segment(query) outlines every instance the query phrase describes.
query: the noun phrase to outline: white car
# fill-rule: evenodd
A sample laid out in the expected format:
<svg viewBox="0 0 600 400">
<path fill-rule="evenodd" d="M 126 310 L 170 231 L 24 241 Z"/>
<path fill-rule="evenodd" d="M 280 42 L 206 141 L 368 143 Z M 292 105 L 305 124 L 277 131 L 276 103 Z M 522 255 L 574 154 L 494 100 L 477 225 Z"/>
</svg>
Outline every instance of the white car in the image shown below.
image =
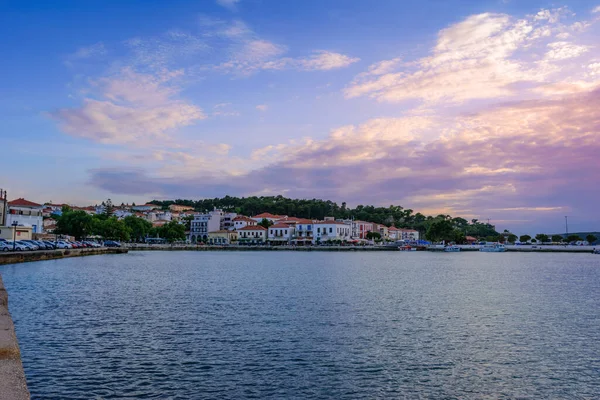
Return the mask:
<svg viewBox="0 0 600 400">
<path fill-rule="evenodd" d="M 26 251 L 30 250 L 28 247 L 23 245 L 18 242 L 14 243 L 11 241 L 5 241 L 7 242 L 2 242 L 7 244 L 9 248 L 9 251 L 12 251 L 14 247 L 15 252 L 16 251 Z"/>
<path fill-rule="evenodd" d="M 5 241 L 1 241 L 0 244 L 0 251 L 5 252 L 11 251 L 12 250 L 12 246 L 10 245 Z"/>
<path fill-rule="evenodd" d="M 73 247 L 70 244 L 63 241 L 60 241 L 56 242 L 57 249 L 69 249 Z"/>
</svg>

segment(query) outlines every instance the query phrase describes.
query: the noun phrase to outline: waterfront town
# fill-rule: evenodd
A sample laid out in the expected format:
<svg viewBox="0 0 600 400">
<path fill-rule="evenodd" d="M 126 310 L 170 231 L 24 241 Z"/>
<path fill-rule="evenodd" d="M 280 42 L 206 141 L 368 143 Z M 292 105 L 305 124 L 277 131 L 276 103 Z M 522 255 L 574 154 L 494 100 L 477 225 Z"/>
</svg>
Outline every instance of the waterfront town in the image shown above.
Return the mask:
<svg viewBox="0 0 600 400">
<path fill-rule="evenodd" d="M 379 241 L 401 241 L 417 243 L 421 242 L 419 232 L 413 229 L 406 229 L 353 219 L 337 220 L 332 217 L 326 217 L 322 220 L 318 220 L 266 213 L 248 216 L 216 209 L 203 213 L 194 211 L 193 207 L 175 204 L 170 204 L 166 210 L 155 204 L 123 204 L 119 206 L 112 206 L 111 215 L 120 220 L 129 217 L 136 217 L 146 221 L 156 228 L 171 223 L 186 225 L 184 240 L 190 243 L 225 244 L 242 243 L 257 244 L 261 243 L 305 245 L 324 243 L 340 244 L 345 243 L 374 243 L 375 238 Z M 23 198 L 8 200 L 6 192 L 2 191 L 0 200 L 0 238 L 23 240 L 34 238 L 53 236 L 56 230 L 56 217 L 60 217 L 65 209 L 84 212 L 91 216 L 107 212 L 107 203 L 80 207 L 72 205 L 49 203 L 42 204 Z M 162 242 L 160 237 L 145 238 L 147 242 Z"/>
<path fill-rule="evenodd" d="M 351 217 L 342 218 L 324 215 L 320 218 L 309 218 L 265 212 L 247 215 L 214 207 L 209 211 L 200 211 L 195 207 L 170 201 L 153 203 L 113 205 L 110 200 L 94 205 L 79 206 L 53 202 L 39 203 L 25 198 L 9 199 L 6 191 L 0 188 L 0 240 L 55 240 L 60 234 L 79 239 L 91 237 L 121 241 L 154 244 L 172 243 L 218 245 L 268 245 L 272 246 L 347 245 L 400 245 L 425 246 L 438 242 L 468 245 L 489 241 L 514 244 L 571 244 L 581 246 L 596 244 L 598 238 L 591 234 L 586 236 L 537 234 L 535 238 L 525 235 L 518 237 L 506 230 L 499 234 L 492 225 L 448 216 L 427 217 L 420 230 L 395 226 L 394 221 L 386 224 Z M 68 227 L 63 223 L 67 216 L 76 214 L 88 219 L 74 224 L 93 225 L 93 219 L 104 223 L 113 222 L 111 229 L 88 229 Z M 475 228 L 483 233 L 475 234 Z M 406 215 L 413 210 L 405 210 Z"/>
</svg>

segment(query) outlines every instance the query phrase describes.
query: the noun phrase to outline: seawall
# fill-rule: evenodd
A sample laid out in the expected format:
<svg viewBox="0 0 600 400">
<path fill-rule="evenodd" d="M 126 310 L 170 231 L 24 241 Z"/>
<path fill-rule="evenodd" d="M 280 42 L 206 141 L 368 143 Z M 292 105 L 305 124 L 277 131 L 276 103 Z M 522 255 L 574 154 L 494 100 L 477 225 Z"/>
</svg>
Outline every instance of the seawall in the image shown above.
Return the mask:
<svg viewBox="0 0 600 400">
<path fill-rule="evenodd" d="M 0 265 L 47 260 L 75 257 L 87 256 L 105 254 L 116 254 L 127 253 L 129 249 L 123 248 L 85 248 L 81 249 L 48 250 L 38 251 L 5 252 L 0 253 Z"/>
<path fill-rule="evenodd" d="M 0 400 L 18 400 L 29 399 L 30 397 L 21 360 L 19 347 L 12 320 L 8 308 L 8 296 L 3 284 L 2 278 L 0 275 Z"/>
<path fill-rule="evenodd" d="M 127 248 L 131 251 L 220 251 L 324 251 L 335 252 L 343 251 L 347 252 L 366 251 L 398 251 L 398 247 L 374 246 L 287 246 L 238 246 L 234 245 L 226 246 L 206 246 L 164 245 L 132 245 Z"/>
</svg>

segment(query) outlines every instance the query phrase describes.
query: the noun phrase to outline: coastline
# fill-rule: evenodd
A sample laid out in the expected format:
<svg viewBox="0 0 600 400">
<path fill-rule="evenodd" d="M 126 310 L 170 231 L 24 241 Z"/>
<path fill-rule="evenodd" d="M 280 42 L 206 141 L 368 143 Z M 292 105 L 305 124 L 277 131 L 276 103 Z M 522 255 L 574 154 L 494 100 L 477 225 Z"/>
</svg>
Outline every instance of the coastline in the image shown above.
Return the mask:
<svg viewBox="0 0 600 400">
<path fill-rule="evenodd" d="M 30 397 L 22 364 L 19 346 L 11 316 L 8 310 L 8 295 L 3 284 L 2 278 L 0 275 L 0 400 L 22 400 L 29 399 Z"/>
<path fill-rule="evenodd" d="M 128 248 L 84 248 L 80 249 L 48 250 L 43 250 L 27 252 L 16 252 L 0 253 L 0 265 L 21 263 L 28 262 L 77 257 L 107 254 L 123 254 L 128 252 Z"/>
</svg>

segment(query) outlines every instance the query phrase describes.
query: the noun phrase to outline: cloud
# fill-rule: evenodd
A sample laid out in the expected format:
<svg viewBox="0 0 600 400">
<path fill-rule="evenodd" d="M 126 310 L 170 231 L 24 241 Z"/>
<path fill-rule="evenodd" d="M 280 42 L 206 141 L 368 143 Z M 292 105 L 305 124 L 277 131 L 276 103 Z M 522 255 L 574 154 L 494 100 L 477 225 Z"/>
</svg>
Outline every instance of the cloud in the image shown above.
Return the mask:
<svg viewBox="0 0 600 400">
<path fill-rule="evenodd" d="M 213 116 L 224 117 L 236 117 L 241 115 L 239 112 L 232 109 L 232 104 L 230 103 L 219 103 L 219 104 L 214 105 L 212 114 Z"/>
<path fill-rule="evenodd" d="M 167 68 L 172 64 L 176 62 L 188 62 L 193 61 L 195 56 L 210 49 L 210 47 L 205 38 L 182 31 L 178 30 L 171 30 L 159 36 L 147 38 L 133 38 L 125 41 L 124 44 L 131 52 L 131 56 L 128 61 L 128 65 L 135 66 L 143 70 L 153 70 Z"/>
<path fill-rule="evenodd" d="M 308 58 L 302 58 L 297 60 L 299 67 L 304 70 L 310 71 L 314 71 L 318 70 L 323 71 L 347 67 L 348 66 L 359 61 L 359 58 L 352 57 L 338 53 L 326 51 L 318 51 Z"/>
<path fill-rule="evenodd" d="M 256 109 L 263 112 L 268 110 L 268 106 L 264 104 L 260 104 L 262 105 L 258 105 L 257 104 Z"/>
<path fill-rule="evenodd" d="M 592 10 L 592 13 L 600 13 L 600 6 L 598 6 L 596 7 Z"/>
<path fill-rule="evenodd" d="M 237 4 L 241 1 L 239 0 L 216 0 L 216 2 L 217 4 L 230 10 L 231 11 L 237 11 Z"/>
<path fill-rule="evenodd" d="M 300 142 L 268 146 L 254 151 L 254 158 L 267 160 L 265 165 L 230 174 L 222 171 L 212 175 L 210 168 L 181 179 L 176 175 L 140 173 L 134 178 L 147 183 L 141 193 L 157 189 L 171 197 L 192 195 L 193 190 L 201 184 L 203 196 L 242 195 L 258 192 L 285 193 L 292 197 L 309 198 L 317 197 L 343 200 L 351 203 L 400 204 L 414 209 L 443 210 L 500 219 L 530 219 L 531 212 L 563 213 L 567 203 L 571 213 L 583 216 L 592 215 L 600 192 L 596 175 L 600 162 L 597 155 L 600 150 L 600 88 L 551 100 L 522 101 L 488 108 L 478 113 L 451 118 L 423 116 L 372 119 L 360 125 L 346 125 L 333 130 L 326 139 L 318 141 L 310 139 Z M 121 172 L 97 170 L 93 172 L 94 182 L 104 189 L 118 193 L 123 190 L 131 191 Z M 250 160 L 242 160 L 239 165 L 251 165 Z"/>
<path fill-rule="evenodd" d="M 137 73 L 126 67 L 118 75 L 100 79 L 93 83 L 99 98 L 85 98 L 81 107 L 60 109 L 49 114 L 58 121 L 62 129 L 70 135 L 108 144 L 138 144 L 149 139 L 166 139 L 169 132 L 205 118 L 204 114 L 199 107 L 176 98 L 180 89 L 169 83 L 183 72 L 178 71 L 170 72 L 165 71 L 158 76 Z"/>
<path fill-rule="evenodd" d="M 72 66 L 74 62 L 85 60 L 102 56 L 106 55 L 108 52 L 103 42 L 99 42 L 92 45 L 86 47 L 82 47 L 73 53 L 66 57 L 65 64 L 68 66 Z"/>
<path fill-rule="evenodd" d="M 581 45 L 576 45 L 572 43 L 562 41 L 560 42 L 554 42 L 547 45 L 550 49 L 545 56 L 546 59 L 555 60 L 563 60 L 578 57 L 583 54 L 589 51 L 589 47 Z"/>
<path fill-rule="evenodd" d="M 440 31 L 436 42 L 429 55 L 412 62 L 401 63 L 398 58 L 371 65 L 367 71 L 358 75 L 345 90 L 345 97 L 350 98 L 368 96 L 379 101 L 398 102 L 415 99 L 431 104 L 443 102 L 460 103 L 475 99 L 493 99 L 515 96 L 523 86 L 534 87 L 549 81 L 552 75 L 560 73 L 563 67 L 555 63 L 580 56 L 589 50 L 588 46 L 566 41 L 546 43 L 557 30 L 576 30 L 558 22 L 563 18 L 572 14 L 565 8 L 554 10 L 543 10 L 534 16 L 523 19 L 516 19 L 508 15 L 487 13 L 470 16 L 464 20 Z"/>
</svg>

